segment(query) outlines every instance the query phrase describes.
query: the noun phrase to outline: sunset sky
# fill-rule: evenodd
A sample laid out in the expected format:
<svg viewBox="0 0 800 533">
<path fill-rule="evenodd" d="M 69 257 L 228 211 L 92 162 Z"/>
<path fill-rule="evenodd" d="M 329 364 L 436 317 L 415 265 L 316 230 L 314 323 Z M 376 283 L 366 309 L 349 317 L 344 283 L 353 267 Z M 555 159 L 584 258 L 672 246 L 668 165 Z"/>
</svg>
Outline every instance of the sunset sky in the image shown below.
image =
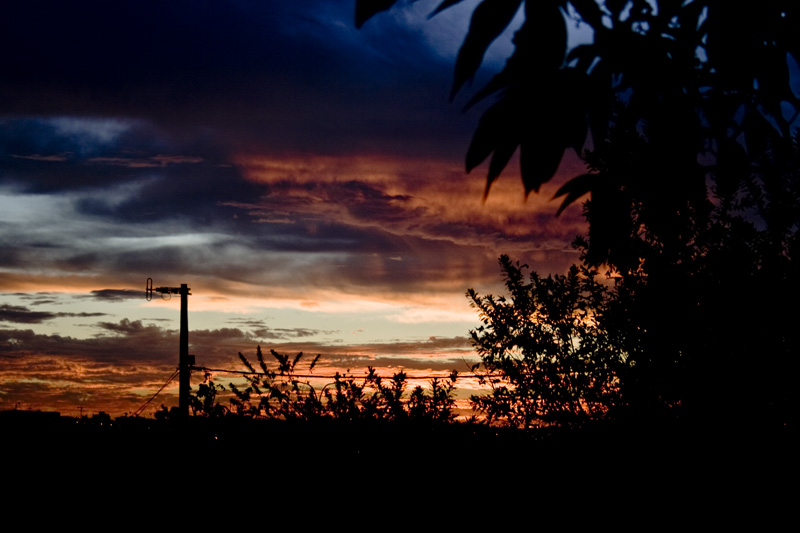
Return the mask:
<svg viewBox="0 0 800 533">
<path fill-rule="evenodd" d="M 241 369 L 236 353 L 254 354 L 257 345 L 285 352 L 323 353 L 321 374 L 338 367 L 360 375 L 370 364 L 386 375 L 401 368 L 423 374 L 466 369 L 477 358 L 468 338 L 479 319 L 464 295 L 469 287 L 482 294 L 502 292 L 497 257 L 504 252 L 543 273 L 560 273 L 579 258 L 569 243 L 586 230 L 577 204 L 555 219 L 558 202 L 549 200 L 564 178 L 584 170 L 574 156 L 563 161 L 559 179 L 526 199 L 515 167 L 509 167 L 484 201 L 485 167 L 466 175 L 463 157 L 484 105 L 462 113 L 471 89 L 448 102 L 454 59 L 477 1 L 466 2 L 427 21 L 438 0 L 425 0 L 376 16 L 357 31 L 353 23 L 353 0 L 83 1 L 28 0 L 4 6 L 0 26 L 0 284 L 0 409 L 44 409 L 72 416 L 104 410 L 114 416 L 134 411 L 156 392 L 177 366 L 179 299 L 145 301 L 145 279 L 152 277 L 156 286 L 189 285 L 190 351 L 202 367 Z M 511 29 L 491 49 L 471 91 L 502 65 L 510 48 Z M 148 408 L 175 404 L 176 382 Z"/>
</svg>

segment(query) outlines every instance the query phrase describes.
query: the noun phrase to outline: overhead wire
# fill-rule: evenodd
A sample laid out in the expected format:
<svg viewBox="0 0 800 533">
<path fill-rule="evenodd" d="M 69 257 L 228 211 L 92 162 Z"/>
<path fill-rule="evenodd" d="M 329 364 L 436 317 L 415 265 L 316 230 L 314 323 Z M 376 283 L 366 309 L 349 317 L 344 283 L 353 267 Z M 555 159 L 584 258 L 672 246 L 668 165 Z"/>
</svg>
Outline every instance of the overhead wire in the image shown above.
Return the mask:
<svg viewBox="0 0 800 533">
<path fill-rule="evenodd" d="M 179 373 L 179 369 L 173 373 L 155 394 L 149 399 L 138 409 L 133 413 L 133 416 L 139 416 L 144 410 L 163 390 L 170 382 L 172 382 Z"/>
<path fill-rule="evenodd" d="M 245 375 L 268 375 L 262 372 L 255 372 L 192 366 L 191 371 L 201 371 Z M 134 412 L 132 416 L 139 416 L 147 407 L 179 374 L 179 369 L 172 374 L 153 396 Z M 292 374 L 285 377 L 309 379 L 331 379 L 355 377 L 344 374 L 329 375 L 309 374 Z M 407 381 L 417 380 L 444 379 L 451 377 L 451 373 L 446 375 L 405 376 Z M 457 374 L 461 377 L 479 377 L 472 372 L 467 374 Z M 280 372 L 275 374 L 280 377 Z M 360 379 L 367 376 L 359 376 Z"/>
<path fill-rule="evenodd" d="M 309 379 L 327 379 L 346 378 L 352 377 L 357 378 L 362 378 L 368 376 L 355 376 L 339 373 L 335 375 L 307 374 L 300 374 L 292 373 L 283 375 L 286 377 L 291 377 Z M 262 372 L 243 371 L 202 367 L 194 366 L 192 370 L 211 372 L 234 374 L 258 376 L 264 376 L 269 375 Z M 439 375 L 432 375 L 414 376 L 406 375 L 406 380 L 415 380 L 444 379 L 449 378 L 452 374 L 441 374 Z M 478 375 L 471 373 L 458 373 L 458 377 L 478 377 Z M 281 376 L 280 372 L 275 372 L 275 376 Z M 384 379 L 392 379 L 390 378 L 381 378 Z"/>
</svg>

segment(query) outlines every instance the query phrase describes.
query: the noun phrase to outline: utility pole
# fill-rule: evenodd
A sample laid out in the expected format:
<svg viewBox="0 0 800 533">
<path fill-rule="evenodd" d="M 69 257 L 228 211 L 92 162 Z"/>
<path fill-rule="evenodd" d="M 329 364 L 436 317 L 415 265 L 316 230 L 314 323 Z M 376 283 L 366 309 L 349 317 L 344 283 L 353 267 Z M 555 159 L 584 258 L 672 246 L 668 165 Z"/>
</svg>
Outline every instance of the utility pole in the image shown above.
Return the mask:
<svg viewBox="0 0 800 533">
<path fill-rule="evenodd" d="M 188 296 L 191 294 L 187 284 L 181 284 L 179 288 L 171 287 L 161 287 L 153 288 L 152 278 L 148 278 L 146 285 L 146 297 L 149 302 L 152 298 L 153 291 L 160 293 L 163 298 L 172 294 L 179 294 L 181 298 L 179 353 L 179 362 L 178 366 L 179 374 L 179 406 L 178 404 L 179 415 L 183 418 L 188 418 L 189 412 L 190 379 L 191 373 L 191 369 L 194 365 L 194 357 L 189 355 L 188 350 Z"/>
<path fill-rule="evenodd" d="M 181 296 L 180 332 L 179 349 L 179 411 L 181 417 L 187 418 L 189 414 L 190 374 L 194 361 L 190 361 L 190 357 L 188 351 L 188 301 L 189 289 L 186 284 L 181 284 L 179 291 Z"/>
</svg>

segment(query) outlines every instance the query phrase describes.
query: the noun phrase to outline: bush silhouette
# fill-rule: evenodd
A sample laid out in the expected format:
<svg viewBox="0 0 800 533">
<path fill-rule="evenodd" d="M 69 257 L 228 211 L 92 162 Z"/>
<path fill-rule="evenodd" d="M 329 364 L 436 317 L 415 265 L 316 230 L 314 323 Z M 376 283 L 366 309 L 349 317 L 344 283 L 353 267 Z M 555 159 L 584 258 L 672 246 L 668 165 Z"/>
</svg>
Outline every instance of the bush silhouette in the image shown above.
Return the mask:
<svg viewBox="0 0 800 533">
<path fill-rule="evenodd" d="M 251 418 L 312 421 L 317 420 L 360 421 L 407 421 L 447 423 L 455 420 L 455 401 L 453 397 L 458 372 L 453 371 L 449 377 L 430 379 L 430 393 L 421 386 L 415 387 L 408 396 L 404 396 L 408 383 L 407 375 L 402 370 L 386 381 L 369 366 L 366 376 L 360 378 L 336 372 L 332 382 L 317 390 L 310 379 L 320 355 L 316 356 L 305 368 L 301 368 L 303 352 L 292 357 L 270 349 L 270 353 L 278 368 L 271 368 L 258 345 L 256 352 L 256 360 L 259 370 L 240 352 L 239 359 L 248 371 L 243 375 L 248 386 L 242 387 L 230 382 L 227 387 L 213 384 L 209 374 L 192 397 L 192 405 L 197 416 L 234 416 Z M 218 404 L 217 391 L 231 391 L 230 409 Z"/>
<path fill-rule="evenodd" d="M 535 425 L 573 425 L 607 416 L 619 401 L 619 374 L 626 361 L 622 347 L 615 344 L 614 336 L 605 329 L 605 313 L 611 297 L 606 287 L 594 279 L 597 273 L 584 267 L 573 266 L 566 275 L 542 277 L 532 271 L 526 281 L 525 265 L 513 264 L 505 254 L 499 259 L 510 297 L 480 296 L 471 289 L 466 293 L 478 311 L 483 325 L 471 332 L 473 342 L 483 362 L 472 369 L 478 371 L 481 383 L 491 385 L 491 395 L 472 396 L 473 407 L 486 415 L 489 421 L 502 421 L 509 425 L 526 428 Z"/>
</svg>

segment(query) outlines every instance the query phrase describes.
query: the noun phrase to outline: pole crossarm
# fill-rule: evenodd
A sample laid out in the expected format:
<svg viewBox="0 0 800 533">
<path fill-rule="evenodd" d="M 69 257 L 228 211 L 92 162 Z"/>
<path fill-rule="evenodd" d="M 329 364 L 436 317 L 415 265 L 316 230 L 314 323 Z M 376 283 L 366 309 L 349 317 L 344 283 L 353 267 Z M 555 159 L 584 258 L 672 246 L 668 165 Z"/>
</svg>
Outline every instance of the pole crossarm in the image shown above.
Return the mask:
<svg viewBox="0 0 800 533">
<path fill-rule="evenodd" d="M 187 295 L 191 295 L 190 290 L 192 289 L 181 287 L 158 287 L 153 289 L 156 293 L 157 292 L 164 294 L 182 294 L 182 291 L 185 290 Z"/>
<path fill-rule="evenodd" d="M 191 295 L 190 289 L 185 284 L 180 287 L 153 287 L 153 282 L 152 278 L 148 278 L 146 282 L 146 298 L 148 301 L 152 300 L 152 296 L 154 292 L 164 295 L 179 294 L 183 295 L 184 293 L 181 291 L 185 291 L 186 296 Z"/>
</svg>

